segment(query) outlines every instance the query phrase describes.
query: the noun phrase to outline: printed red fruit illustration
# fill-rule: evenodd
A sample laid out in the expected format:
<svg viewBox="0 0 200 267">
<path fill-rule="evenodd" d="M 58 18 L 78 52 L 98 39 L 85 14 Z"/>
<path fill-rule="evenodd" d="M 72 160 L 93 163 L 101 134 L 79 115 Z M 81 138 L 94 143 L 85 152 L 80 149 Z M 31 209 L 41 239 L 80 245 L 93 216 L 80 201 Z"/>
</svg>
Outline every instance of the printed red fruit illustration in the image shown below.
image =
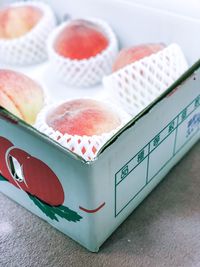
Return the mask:
<svg viewBox="0 0 200 267">
<path fill-rule="evenodd" d="M 12 142 L 5 138 L 0 135 L 0 176 L 0 181 L 5 181 L 7 180 L 16 187 L 23 190 L 28 193 L 29 197 L 38 208 L 48 217 L 52 220 L 60 221 L 58 217 L 64 218 L 70 222 L 78 222 L 83 218 L 76 212 L 67 207 L 63 206 L 64 198 L 64 192 L 61 184 L 58 178 L 54 172 L 43 162 L 37 158 L 33 157 L 26 152 L 18 148 L 15 148 Z"/>
<path fill-rule="evenodd" d="M 20 164 L 20 169 L 21 175 L 19 176 L 15 174 L 11 176 L 15 182 L 15 186 L 27 192 L 36 197 L 42 201 L 50 205 L 54 206 L 58 206 L 63 204 L 64 200 L 64 192 L 61 184 L 58 178 L 54 172 L 43 162 L 37 158 L 33 157 L 24 151 L 18 148 L 12 148 L 8 151 L 6 160 L 8 165 L 11 169 L 10 157 L 14 158 L 14 165 L 16 161 Z"/>
<path fill-rule="evenodd" d="M 0 137 L 0 173 L 3 177 L 7 179 L 13 184 L 15 184 L 15 182 L 13 180 L 9 170 L 8 171 L 7 163 L 5 157 L 6 159 L 6 153 L 8 149 L 14 146 L 9 140 L 3 137 Z"/>
</svg>

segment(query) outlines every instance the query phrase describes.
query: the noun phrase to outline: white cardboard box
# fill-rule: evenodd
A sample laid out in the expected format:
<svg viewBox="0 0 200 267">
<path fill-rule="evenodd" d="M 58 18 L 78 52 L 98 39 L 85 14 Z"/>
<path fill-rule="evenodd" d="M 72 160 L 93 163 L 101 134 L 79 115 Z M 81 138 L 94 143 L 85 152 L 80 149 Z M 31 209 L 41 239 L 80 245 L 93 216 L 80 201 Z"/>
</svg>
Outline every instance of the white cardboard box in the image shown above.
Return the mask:
<svg viewBox="0 0 200 267">
<path fill-rule="evenodd" d="M 197 61 L 187 72 L 158 99 L 136 117 L 117 134 L 103 147 L 95 161 L 87 162 L 48 138 L 4 110 L 0 108 L 0 136 L 4 138 L 0 140 L 0 149 L 4 148 L 2 141 L 6 138 L 11 142 L 10 151 L 14 148 L 19 148 L 29 154 L 29 164 L 20 155 L 17 159 L 20 164 L 28 167 L 29 175 L 28 180 L 33 180 L 39 191 L 53 197 L 52 184 L 46 183 L 44 188 L 41 184 L 43 180 L 52 181 L 47 177 L 46 166 L 49 166 L 61 183 L 65 197 L 64 201 L 61 206 L 48 205 L 30 193 L 24 191 L 10 183 L 4 178 L 0 176 L 0 190 L 5 194 L 84 246 L 91 251 L 96 252 L 102 244 L 111 234 L 154 188 L 195 143 L 200 137 L 200 89 L 199 85 L 200 75 L 199 47 L 200 39 L 197 34 L 200 22 L 198 19 L 193 19 L 138 5 L 128 1 L 120 1 L 88 0 L 83 2 L 78 0 L 70 1 L 56 1 L 47 1 L 56 11 L 60 18 L 67 13 L 74 17 L 83 16 L 96 16 L 108 20 L 115 30 L 123 45 L 130 45 L 135 43 L 163 41 L 167 43 L 175 41 L 181 45 L 190 63 Z M 45 65 L 24 71 L 39 79 L 44 79 L 43 73 Z M 53 190 L 59 194 L 59 190 L 55 186 Z M 184 32 L 179 31 L 180 27 L 184 28 Z M 96 92 L 102 89 L 96 88 Z M 18 184 L 23 183 L 18 180 Z"/>
</svg>

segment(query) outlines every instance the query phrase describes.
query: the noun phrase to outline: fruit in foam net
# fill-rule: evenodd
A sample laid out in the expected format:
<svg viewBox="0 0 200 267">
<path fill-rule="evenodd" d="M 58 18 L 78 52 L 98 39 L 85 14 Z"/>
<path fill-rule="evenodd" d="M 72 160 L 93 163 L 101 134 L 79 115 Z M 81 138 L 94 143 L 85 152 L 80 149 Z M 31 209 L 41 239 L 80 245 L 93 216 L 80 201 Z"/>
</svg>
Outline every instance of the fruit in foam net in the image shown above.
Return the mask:
<svg viewBox="0 0 200 267">
<path fill-rule="evenodd" d="M 93 57 L 100 53 L 108 47 L 109 40 L 97 25 L 92 22 L 84 20 L 74 20 L 67 25 L 60 33 L 57 38 L 54 45 L 55 51 L 62 56 L 73 60 L 75 59 L 79 60 L 86 59 Z"/>
<path fill-rule="evenodd" d="M 44 97 L 42 88 L 34 81 L 26 76 L 20 73 L 14 71 L 8 70 L 0 70 L 0 106 L 6 109 L 21 119 L 25 120 L 28 123 L 32 124 L 36 121 L 36 116 L 43 106 L 44 101 Z"/>
<path fill-rule="evenodd" d="M 121 50 L 116 59 L 113 65 L 113 72 L 114 72 L 124 67 L 141 59 L 149 56 L 160 51 L 165 48 L 165 45 L 163 44 L 141 44 L 143 45 L 134 46 L 129 48 L 125 48 Z"/>
<path fill-rule="evenodd" d="M 47 116 L 46 121 L 49 126 L 63 134 L 66 134 L 82 136 L 86 135 L 87 136 L 100 135 L 104 133 L 107 133 L 117 128 L 121 123 L 119 116 L 109 107 L 105 104 L 95 100 L 89 99 L 78 99 L 76 100 L 69 101 L 62 104 L 50 112 L 49 112 Z"/>
<path fill-rule="evenodd" d="M 40 9 L 33 6 L 11 6 L 0 10 L 0 39 L 14 39 L 20 37 L 24 35 L 33 29 L 40 20 L 42 17 L 42 12 Z"/>
</svg>

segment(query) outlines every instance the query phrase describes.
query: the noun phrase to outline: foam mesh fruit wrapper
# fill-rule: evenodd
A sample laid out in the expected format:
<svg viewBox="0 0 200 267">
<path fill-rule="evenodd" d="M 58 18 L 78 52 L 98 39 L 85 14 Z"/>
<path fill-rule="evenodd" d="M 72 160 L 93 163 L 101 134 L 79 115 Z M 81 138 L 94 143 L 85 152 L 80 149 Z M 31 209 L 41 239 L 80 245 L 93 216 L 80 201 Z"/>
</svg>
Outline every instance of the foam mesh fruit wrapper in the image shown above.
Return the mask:
<svg viewBox="0 0 200 267">
<path fill-rule="evenodd" d="M 121 123 L 118 127 L 107 133 L 104 133 L 100 135 L 96 135 L 88 136 L 85 135 L 81 136 L 77 135 L 63 134 L 55 130 L 47 124 L 46 119 L 47 115 L 58 106 L 63 104 L 64 102 L 54 104 L 44 107 L 42 111 L 38 114 L 36 123 L 35 123 L 34 127 L 41 132 L 45 134 L 52 139 L 71 151 L 80 156 L 87 161 L 91 161 L 95 159 L 99 151 L 105 143 L 115 135 L 132 117 L 129 115 L 122 109 L 112 104 L 112 105 L 105 100 L 100 102 L 103 103 L 116 113 L 119 116 Z"/>
<path fill-rule="evenodd" d="M 0 39 L 0 59 L 1 63 L 8 65 L 15 66 L 25 66 L 40 63 L 47 59 L 46 41 L 50 33 L 56 25 L 56 20 L 53 12 L 50 7 L 46 4 L 41 2 L 31 1 L 25 2 L 19 2 L 8 5 L 11 7 L 28 6 L 32 6 L 37 8 L 43 12 L 42 17 L 38 22 L 29 32 L 24 35 L 14 39 Z"/>
<path fill-rule="evenodd" d="M 139 113 L 144 109 L 167 89 L 171 85 L 188 69 L 188 65 L 186 61 L 185 57 L 179 45 L 175 44 L 171 44 L 162 50 L 156 53 L 132 63 L 117 71 L 103 78 L 103 83 L 105 88 L 108 92 L 109 95 L 115 102 L 120 103 L 123 109 L 133 116 L 135 116 Z"/>
<path fill-rule="evenodd" d="M 54 46 L 55 41 L 57 37 L 68 24 L 70 24 L 71 20 L 64 22 L 56 28 L 49 38 L 47 43 L 48 49 L 50 69 L 52 69 L 52 72 L 57 79 L 64 84 L 76 87 L 88 87 L 97 84 L 101 82 L 103 77 L 111 72 L 113 62 L 117 55 L 118 51 L 118 42 L 116 37 L 110 26 L 104 21 L 99 19 L 89 18 L 80 18 L 91 22 L 95 24 L 105 35 L 108 39 L 109 43 L 108 47 L 100 53 L 93 57 L 86 59 L 79 60 L 66 58 L 60 55 L 55 51 Z"/>
</svg>

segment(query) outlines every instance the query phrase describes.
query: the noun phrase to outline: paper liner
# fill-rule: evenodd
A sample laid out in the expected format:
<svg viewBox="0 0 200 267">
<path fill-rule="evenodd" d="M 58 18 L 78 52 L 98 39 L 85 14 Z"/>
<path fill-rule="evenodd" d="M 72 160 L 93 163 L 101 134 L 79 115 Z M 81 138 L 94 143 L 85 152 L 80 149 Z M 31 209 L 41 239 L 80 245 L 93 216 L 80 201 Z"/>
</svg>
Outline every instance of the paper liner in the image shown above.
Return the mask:
<svg viewBox="0 0 200 267">
<path fill-rule="evenodd" d="M 55 51 L 54 46 L 55 41 L 60 32 L 72 21 L 65 22 L 55 29 L 49 38 L 48 43 L 48 51 L 50 63 L 50 66 L 53 71 L 58 79 L 62 82 L 69 85 L 77 87 L 88 87 L 94 85 L 102 81 L 103 76 L 108 75 L 111 71 L 113 62 L 117 55 L 118 51 L 118 43 L 115 34 L 107 23 L 103 21 L 98 19 L 87 18 L 84 20 L 90 21 L 98 26 L 107 37 L 109 41 L 109 44 L 107 48 L 97 55 L 88 59 L 78 60 L 73 60 L 64 57 L 60 55 Z"/>
<path fill-rule="evenodd" d="M 172 44 L 157 53 L 144 58 L 121 69 L 104 78 L 103 82 L 105 89 L 109 92 L 110 98 L 114 99 L 116 102 L 121 104 L 124 110 L 125 110 L 130 114 L 134 116 L 136 115 L 146 107 L 168 88 L 173 82 L 177 80 L 184 71 L 188 69 L 188 65 L 181 49 L 177 44 Z"/>
<path fill-rule="evenodd" d="M 0 62 L 6 64 L 11 65 L 22 66 L 35 64 L 44 61 L 47 57 L 46 41 L 51 31 L 52 31 L 56 24 L 55 16 L 49 6 L 41 2 L 35 2 L 30 1 L 26 2 L 21 2 L 15 3 L 8 6 L 33 6 L 38 8 L 43 11 L 43 15 L 40 20 L 29 32 L 22 36 L 14 39 L 9 40 L 5 39 L 0 39 Z"/>
<path fill-rule="evenodd" d="M 82 157 L 84 159 L 88 161 L 92 161 L 96 156 L 101 147 L 118 131 L 132 118 L 128 114 L 119 108 L 113 105 L 111 105 L 105 102 L 100 101 L 110 108 L 117 114 L 118 114 L 121 120 L 121 125 L 108 133 L 100 134 L 102 135 L 84 136 L 73 135 L 67 134 L 63 134 L 58 131 L 56 131 L 51 127 L 47 125 L 46 121 L 46 117 L 49 112 L 67 101 L 57 104 L 50 105 L 44 108 L 38 115 L 37 120 L 34 127 L 51 138 L 56 141 L 63 146 Z M 71 100 L 66 100 L 69 101 Z"/>
</svg>

